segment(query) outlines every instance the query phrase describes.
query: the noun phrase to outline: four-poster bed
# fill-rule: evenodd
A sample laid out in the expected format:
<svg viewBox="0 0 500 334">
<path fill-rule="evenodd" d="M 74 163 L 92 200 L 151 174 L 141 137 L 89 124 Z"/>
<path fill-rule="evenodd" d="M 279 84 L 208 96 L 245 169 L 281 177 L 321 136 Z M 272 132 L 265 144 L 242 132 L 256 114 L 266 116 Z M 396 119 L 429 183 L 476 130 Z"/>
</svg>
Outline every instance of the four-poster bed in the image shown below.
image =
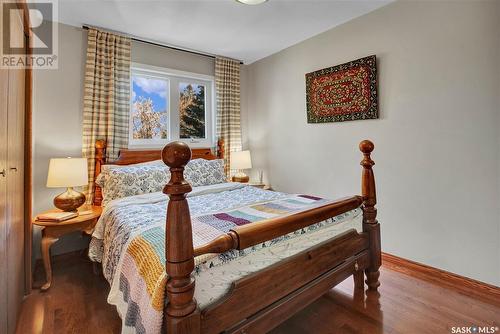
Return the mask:
<svg viewBox="0 0 500 334">
<path fill-rule="evenodd" d="M 123 150 L 117 160 L 109 163 L 120 165 L 125 165 L 160 159 L 170 168 L 171 178 L 162 191 L 169 197 L 166 219 L 165 252 L 167 280 L 166 285 L 166 303 L 163 315 L 163 330 L 169 333 L 262 333 L 270 330 L 318 298 L 343 280 L 353 275 L 356 289 L 363 289 L 365 274 L 368 288 L 374 290 L 378 288 L 379 268 L 381 264 L 380 228 L 377 220 L 375 182 L 372 167 L 374 163 L 370 156 L 375 146 L 367 140 L 360 142 L 359 148 L 363 154 L 362 167 L 361 196 L 352 196 L 299 212 L 235 227 L 205 244 L 194 247 L 190 210 L 186 196 L 193 188 L 184 178 L 184 168 L 191 158 L 217 159 L 222 157 L 223 141 L 218 142 L 217 155 L 212 154 L 210 149 L 190 149 L 184 142 L 171 142 L 162 150 L 135 151 Z M 329 219 L 359 207 L 363 209 L 362 232 L 351 229 L 287 258 L 232 282 L 230 289 L 223 297 L 201 310 L 194 297 L 195 291 L 195 258 L 203 255 L 244 249 Z M 97 141 L 96 146 L 96 176 L 101 172 L 101 168 L 105 163 L 105 141 Z M 101 189 L 96 185 L 94 204 L 100 205 L 102 198 Z"/>
</svg>

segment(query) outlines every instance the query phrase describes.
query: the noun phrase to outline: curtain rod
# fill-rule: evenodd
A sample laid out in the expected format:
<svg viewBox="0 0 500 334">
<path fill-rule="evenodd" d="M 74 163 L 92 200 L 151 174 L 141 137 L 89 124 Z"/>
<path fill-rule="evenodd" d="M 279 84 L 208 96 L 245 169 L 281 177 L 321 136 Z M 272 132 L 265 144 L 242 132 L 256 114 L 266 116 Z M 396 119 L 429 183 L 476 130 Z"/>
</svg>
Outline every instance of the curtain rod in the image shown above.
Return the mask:
<svg viewBox="0 0 500 334">
<path fill-rule="evenodd" d="M 174 50 L 188 53 L 201 56 L 208 57 L 214 59 L 217 57 L 214 55 L 191 50 L 173 46 L 168 45 L 150 41 L 142 39 L 137 38 L 129 35 L 129 36 L 133 42 L 134 41 L 152 45 L 155 46 L 166 48 Z M 85 30 L 89 30 L 90 26 L 84 25 L 81 27 Z M 241 60 L 239 64 L 244 64 Z"/>
</svg>

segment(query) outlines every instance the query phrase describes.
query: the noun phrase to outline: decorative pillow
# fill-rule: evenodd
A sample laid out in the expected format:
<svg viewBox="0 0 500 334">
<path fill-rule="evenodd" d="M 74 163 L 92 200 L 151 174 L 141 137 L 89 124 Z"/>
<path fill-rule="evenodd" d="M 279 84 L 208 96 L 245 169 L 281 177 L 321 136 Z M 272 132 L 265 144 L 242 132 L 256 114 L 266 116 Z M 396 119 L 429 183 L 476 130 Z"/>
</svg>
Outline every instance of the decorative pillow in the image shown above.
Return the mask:
<svg viewBox="0 0 500 334">
<path fill-rule="evenodd" d="M 102 188 L 104 187 L 105 183 L 105 174 L 107 174 L 105 170 L 102 170 L 100 174 L 99 174 L 95 180 L 95 183 Z"/>
<path fill-rule="evenodd" d="M 158 158 L 158 160 L 151 161 L 140 163 L 126 165 L 106 164 L 102 165 L 101 168 L 101 173 L 100 173 L 95 181 L 95 183 L 101 187 L 101 188 L 104 187 L 105 181 L 106 172 L 109 170 L 113 169 L 126 168 L 144 166 L 166 166 L 162 160 Z"/>
<path fill-rule="evenodd" d="M 104 171 L 109 169 L 122 168 L 132 167 L 145 166 L 151 166 L 149 165 L 158 166 L 166 166 L 162 160 L 158 158 L 158 160 L 151 161 L 127 165 L 125 165 L 105 164 L 101 166 L 101 170 Z"/>
<path fill-rule="evenodd" d="M 170 173 L 168 167 L 160 160 L 143 164 L 125 165 L 103 169 L 95 181 L 102 189 L 103 198 L 102 205 L 107 205 L 111 200 L 136 195 L 161 191 L 165 185 L 170 179 Z M 193 187 L 216 184 L 227 182 L 224 170 L 224 161 L 221 159 L 214 160 L 198 159 L 193 159 L 186 165 L 184 174 L 185 178 Z"/>
<path fill-rule="evenodd" d="M 96 183 L 102 187 L 103 195 L 103 200 L 102 204 L 105 205 L 112 200 L 125 197 L 161 191 L 170 178 L 170 174 L 167 166 L 144 165 L 142 166 L 125 166 L 122 168 L 114 168 L 103 171 L 97 178 Z"/>
<path fill-rule="evenodd" d="M 186 180 L 193 186 L 200 186 L 216 184 L 227 182 L 225 173 L 224 172 L 224 161 L 220 159 L 213 160 L 199 159 L 192 160 L 186 165 L 184 175 Z"/>
</svg>

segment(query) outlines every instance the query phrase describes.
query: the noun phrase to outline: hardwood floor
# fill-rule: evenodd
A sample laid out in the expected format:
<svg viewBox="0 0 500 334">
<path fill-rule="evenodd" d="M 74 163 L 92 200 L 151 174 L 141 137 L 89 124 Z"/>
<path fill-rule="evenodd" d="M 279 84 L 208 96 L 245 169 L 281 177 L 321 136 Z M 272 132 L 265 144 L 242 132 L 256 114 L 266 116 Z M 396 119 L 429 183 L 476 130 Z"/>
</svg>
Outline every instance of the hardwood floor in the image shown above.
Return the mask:
<svg viewBox="0 0 500 334">
<path fill-rule="evenodd" d="M 446 282 L 441 282 L 427 276 L 413 267 L 402 267 L 388 261 L 381 269 L 381 280 L 380 294 L 359 292 L 353 293 L 353 279 L 348 279 L 314 303 L 273 330 L 271 334 L 284 334 L 305 333 L 324 334 L 337 333 L 341 334 L 364 333 L 368 334 L 387 333 L 452 333 L 452 327 L 486 326 L 491 328 L 486 333 L 500 333 L 500 300 L 472 297 L 462 285 L 453 286 Z M 35 291 L 24 302 L 17 333 L 27 334 L 36 333 L 92 333 L 120 333 L 121 322 L 114 308 L 106 303 L 106 298 L 109 287 L 104 278 L 93 274 L 91 263 L 82 254 L 54 260 L 53 285 L 48 292 L 42 293 Z"/>
<path fill-rule="evenodd" d="M 379 294 L 368 292 L 366 296 L 353 294 L 353 287 L 352 280 L 347 280 L 310 306 L 287 321 L 274 330 L 272 334 L 313 333 L 364 333 L 368 334 L 389 333 L 452 333 L 452 327 L 489 326 L 497 328 L 500 324 L 500 300 L 495 304 L 487 303 L 467 296 L 453 288 L 444 288 L 437 284 L 402 273 L 383 265 L 381 272 Z M 494 333 L 500 332 L 498 328 Z"/>
<path fill-rule="evenodd" d="M 81 253 L 74 253 L 53 258 L 53 279 L 51 288 L 46 292 L 42 292 L 38 289 L 34 289 L 32 294 L 25 299 L 18 324 L 16 334 L 33 334 L 38 333 L 49 334 L 103 334 L 120 333 L 121 321 L 114 306 L 109 305 L 106 301 L 109 285 L 102 275 L 93 275 L 93 265 L 82 251 Z M 44 282 L 45 277 L 41 266 L 37 266 L 35 273 L 35 288 L 41 286 Z"/>
</svg>

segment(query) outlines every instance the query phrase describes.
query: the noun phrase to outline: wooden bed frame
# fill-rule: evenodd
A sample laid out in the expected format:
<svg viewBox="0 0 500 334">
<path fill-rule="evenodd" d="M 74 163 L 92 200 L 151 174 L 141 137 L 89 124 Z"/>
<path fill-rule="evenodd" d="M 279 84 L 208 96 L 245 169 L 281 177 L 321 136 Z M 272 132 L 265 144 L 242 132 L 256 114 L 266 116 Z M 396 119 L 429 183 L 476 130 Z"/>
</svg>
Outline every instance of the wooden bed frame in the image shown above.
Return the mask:
<svg viewBox="0 0 500 334">
<path fill-rule="evenodd" d="M 123 150 L 115 164 L 123 165 L 161 159 L 170 167 L 171 179 L 163 190 L 169 197 L 166 222 L 166 271 L 168 275 L 166 294 L 169 301 L 164 310 L 164 329 L 168 334 L 191 333 L 263 333 L 272 329 L 323 295 L 352 274 L 357 292 L 364 289 L 364 276 L 369 289 L 376 291 L 379 285 L 379 269 L 381 261 L 380 227 L 377 219 L 375 181 L 372 168 L 374 163 L 370 155 L 374 148 L 372 141 L 364 140 L 358 145 L 363 154 L 362 167 L 361 195 L 344 198 L 323 206 L 287 216 L 236 227 L 224 235 L 199 248 L 193 248 L 191 220 L 186 196 L 193 188 L 185 181 L 183 173 L 185 166 L 191 158 L 222 158 L 223 142 L 219 140 L 216 156 L 208 149 L 190 149 L 187 144 L 180 142 L 169 143 L 163 150 L 134 151 Z M 241 250 L 349 211 L 361 206 L 363 210 L 363 231 L 359 233 L 353 229 L 234 282 L 229 292 L 217 302 L 204 310 L 200 310 L 194 297 L 195 279 L 193 275 L 195 256 L 210 253 L 221 253 L 233 249 Z M 99 140 L 96 144 L 96 177 L 100 172 L 100 168 L 105 162 L 105 143 Z M 102 198 L 100 189 L 96 187 L 95 205 L 99 205 Z"/>
</svg>

